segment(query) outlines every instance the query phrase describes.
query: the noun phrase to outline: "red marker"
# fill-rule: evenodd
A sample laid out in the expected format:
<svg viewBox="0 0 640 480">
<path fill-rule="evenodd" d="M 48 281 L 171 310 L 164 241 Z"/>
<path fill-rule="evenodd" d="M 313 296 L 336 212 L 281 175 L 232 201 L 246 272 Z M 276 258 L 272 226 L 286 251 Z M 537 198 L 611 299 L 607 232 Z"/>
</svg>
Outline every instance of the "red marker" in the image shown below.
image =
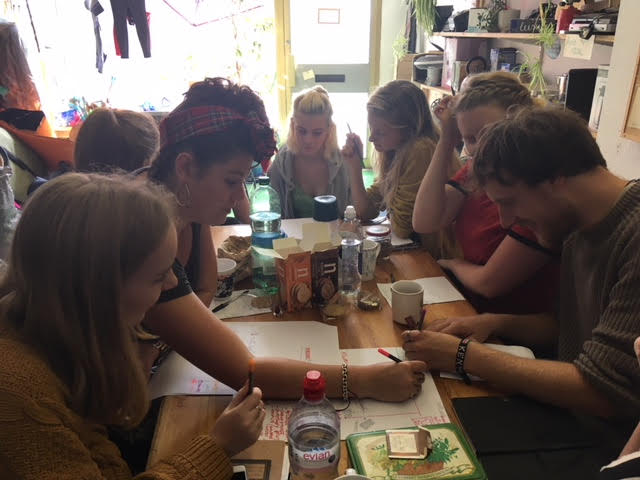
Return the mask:
<svg viewBox="0 0 640 480">
<path fill-rule="evenodd" d="M 247 396 L 251 394 L 253 390 L 255 368 L 256 362 L 255 363 L 255 358 L 252 357 L 249 361 L 248 382 L 248 392 Z"/>
<path fill-rule="evenodd" d="M 383 349 L 382 348 L 378 348 L 378 352 L 392 360 L 397 363 L 403 362 L 402 361 L 402 360 Z"/>
</svg>

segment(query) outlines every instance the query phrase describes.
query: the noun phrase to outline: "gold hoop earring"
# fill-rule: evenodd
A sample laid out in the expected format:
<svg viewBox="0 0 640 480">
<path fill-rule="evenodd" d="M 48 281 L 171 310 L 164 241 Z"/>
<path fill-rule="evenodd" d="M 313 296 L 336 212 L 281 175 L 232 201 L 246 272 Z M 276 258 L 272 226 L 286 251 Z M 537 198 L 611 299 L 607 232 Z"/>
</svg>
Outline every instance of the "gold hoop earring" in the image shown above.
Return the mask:
<svg viewBox="0 0 640 480">
<path fill-rule="evenodd" d="M 190 206 L 191 201 L 191 197 L 190 190 L 186 182 L 183 187 L 179 188 L 175 196 L 177 205 L 184 208 Z M 181 193 L 184 189 L 184 199 L 181 198 Z"/>
</svg>

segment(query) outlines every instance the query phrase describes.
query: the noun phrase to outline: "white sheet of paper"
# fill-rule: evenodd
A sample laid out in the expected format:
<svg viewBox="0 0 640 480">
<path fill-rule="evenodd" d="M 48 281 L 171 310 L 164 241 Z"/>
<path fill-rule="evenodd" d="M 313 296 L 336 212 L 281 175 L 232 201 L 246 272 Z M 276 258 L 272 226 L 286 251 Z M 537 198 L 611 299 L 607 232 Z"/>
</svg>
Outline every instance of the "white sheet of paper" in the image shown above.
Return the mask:
<svg viewBox="0 0 640 480">
<path fill-rule="evenodd" d="M 344 440 L 349 434 L 396 428 L 444 423 L 448 423 L 449 419 L 432 377 L 428 372 L 421 393 L 413 399 L 400 403 L 389 403 L 372 400 L 362 400 L 352 399 L 351 404 L 347 410 L 339 413 L 341 422 L 341 439 Z M 266 402 L 266 416 L 261 439 L 286 440 L 287 436 L 287 422 L 293 408 L 297 402 Z M 383 362 L 393 362 L 378 352 L 376 347 L 367 349 L 353 349 L 341 350 L 343 360 L 350 365 L 367 365 Z M 384 349 L 398 357 L 404 359 L 404 350 L 400 347 L 389 347 Z M 331 401 L 337 409 L 345 407 L 344 401 L 335 400 Z"/>
<path fill-rule="evenodd" d="M 274 356 L 323 364 L 340 364 L 341 360 L 338 344 L 337 327 L 310 321 L 298 322 L 233 322 L 227 324 L 243 341 L 255 357 Z M 164 362 L 149 383 L 151 399 L 169 395 L 226 395 L 235 394 L 234 390 L 213 378 L 187 361 L 176 352 L 172 352 Z"/>
<path fill-rule="evenodd" d="M 399 247 L 413 244 L 415 243 L 412 239 L 408 238 L 403 238 L 399 237 L 396 233 L 392 231 L 391 234 L 391 242 L 393 247 Z M 391 227 L 390 219 L 389 221 L 388 217 L 382 224 L 386 225 Z"/>
<path fill-rule="evenodd" d="M 408 245 L 415 243 L 412 239 L 407 238 L 407 239 L 402 238 L 398 236 L 392 231 L 391 237 L 392 236 L 391 242 L 393 247 L 398 247 Z"/>
<path fill-rule="evenodd" d="M 253 298 L 247 295 L 243 295 L 242 297 L 234 301 L 219 311 L 214 313 L 218 318 L 223 319 L 233 318 L 256 315 L 267 313 L 271 311 L 270 307 L 264 308 L 257 308 L 252 306 Z M 209 308 L 213 308 L 220 304 L 236 298 L 245 290 L 237 290 L 232 292 L 232 296 L 227 299 L 222 300 L 214 299 Z M 259 289 L 251 289 L 250 293 L 255 294 L 259 294 Z"/>
<path fill-rule="evenodd" d="M 579 35 L 575 34 L 566 35 L 563 57 L 587 60 L 591 59 L 596 35 L 592 35 L 588 40 L 581 39 Z"/>
<path fill-rule="evenodd" d="M 302 224 L 302 239 L 299 246 L 305 251 L 311 251 L 316 244 L 323 243 L 331 243 L 331 231 L 328 223 L 324 222 L 317 222 L 313 221 Z"/>
<path fill-rule="evenodd" d="M 284 233 L 289 237 L 293 238 L 302 239 L 303 237 L 303 225 L 305 224 L 314 222 L 313 218 L 300 218 L 296 219 L 288 219 L 282 220 L 281 224 L 281 228 Z"/>
<path fill-rule="evenodd" d="M 485 343 L 484 345 L 495 350 L 511 354 L 512 355 L 524 358 L 536 359 L 534 353 L 528 348 L 523 346 L 494 344 L 490 343 Z M 455 373 L 445 372 L 441 372 L 440 375 L 443 378 L 450 378 L 460 380 L 462 381 L 462 377 Z M 469 379 L 476 381 L 483 381 L 483 379 L 479 377 L 473 375 L 469 375 Z"/>
<path fill-rule="evenodd" d="M 423 297 L 423 304 L 427 305 L 430 304 L 443 303 L 455 301 L 462 301 L 464 298 L 449 281 L 446 277 L 431 277 L 429 278 L 423 278 L 412 280 L 421 284 L 424 290 Z M 381 293 L 392 307 L 391 283 L 378 283 L 378 287 Z"/>
</svg>

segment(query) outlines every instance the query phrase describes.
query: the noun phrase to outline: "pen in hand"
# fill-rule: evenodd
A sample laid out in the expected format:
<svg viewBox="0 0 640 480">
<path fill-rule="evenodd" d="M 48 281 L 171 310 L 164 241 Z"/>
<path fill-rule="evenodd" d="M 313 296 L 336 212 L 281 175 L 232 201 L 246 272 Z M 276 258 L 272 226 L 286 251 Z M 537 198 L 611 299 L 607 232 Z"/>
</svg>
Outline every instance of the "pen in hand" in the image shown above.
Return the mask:
<svg viewBox="0 0 640 480">
<path fill-rule="evenodd" d="M 420 319 L 417 326 L 417 330 L 420 331 L 423 329 L 424 321 L 426 314 L 426 309 L 424 306 L 421 310 L 421 314 Z"/>
<path fill-rule="evenodd" d="M 399 363 L 403 361 L 390 353 L 382 348 L 378 348 L 378 352 L 392 360 L 397 363 Z"/>
<path fill-rule="evenodd" d="M 254 382 L 255 364 L 256 366 L 255 358 L 252 357 L 249 361 L 248 380 L 248 391 L 247 395 L 251 395 L 252 392 L 254 387 Z"/>
<path fill-rule="evenodd" d="M 356 153 L 359 157 L 361 159 L 361 163 L 362 167 L 365 167 L 364 161 L 363 152 L 361 152 L 359 147 L 355 141 L 354 140 L 354 144 L 356 152 Z M 350 127 L 349 123 L 347 123 L 347 127 L 349 131 L 350 134 L 354 134 L 353 133 Z"/>
</svg>

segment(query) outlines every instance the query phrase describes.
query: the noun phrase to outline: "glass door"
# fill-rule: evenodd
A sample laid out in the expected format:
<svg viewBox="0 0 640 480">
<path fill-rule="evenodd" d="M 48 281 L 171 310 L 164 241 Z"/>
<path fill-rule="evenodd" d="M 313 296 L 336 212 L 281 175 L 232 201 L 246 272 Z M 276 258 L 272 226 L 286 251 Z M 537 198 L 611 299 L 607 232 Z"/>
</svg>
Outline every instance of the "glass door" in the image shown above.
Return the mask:
<svg viewBox="0 0 640 480">
<path fill-rule="evenodd" d="M 373 79 L 377 77 L 377 61 L 372 62 L 378 55 L 372 55 L 372 10 L 376 10 L 379 2 L 370 0 L 289 0 L 289 72 L 288 106 L 298 92 L 316 85 L 321 85 L 329 92 L 333 107 L 339 142 L 343 144 L 349 127 L 362 138 L 366 146 L 367 130 L 367 118 L 366 105 Z"/>
</svg>

